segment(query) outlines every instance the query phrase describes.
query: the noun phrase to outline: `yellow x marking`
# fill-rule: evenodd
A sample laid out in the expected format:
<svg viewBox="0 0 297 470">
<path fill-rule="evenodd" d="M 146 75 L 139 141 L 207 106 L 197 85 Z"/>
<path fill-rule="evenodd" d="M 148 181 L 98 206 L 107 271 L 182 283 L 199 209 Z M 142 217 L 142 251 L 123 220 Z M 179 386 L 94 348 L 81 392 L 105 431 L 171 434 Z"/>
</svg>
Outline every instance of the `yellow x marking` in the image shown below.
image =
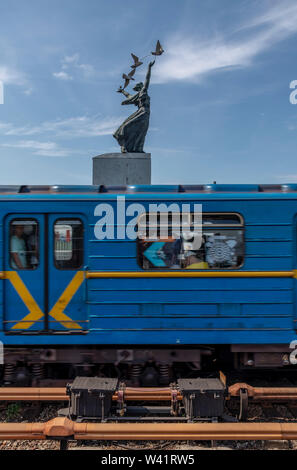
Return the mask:
<svg viewBox="0 0 297 470">
<path fill-rule="evenodd" d="M 27 288 L 17 272 L 13 271 L 6 271 L 4 274 L 6 279 L 10 280 L 16 291 L 30 312 L 19 322 L 14 325 L 11 329 L 29 329 L 34 323 L 42 318 L 44 314 Z M 64 309 L 65 309 L 76 292 L 81 285 L 84 279 L 84 271 L 78 271 L 74 276 L 66 288 L 49 313 L 49 315 L 62 324 L 65 328 L 72 329 L 81 329 L 83 328 L 64 313 Z"/>
</svg>

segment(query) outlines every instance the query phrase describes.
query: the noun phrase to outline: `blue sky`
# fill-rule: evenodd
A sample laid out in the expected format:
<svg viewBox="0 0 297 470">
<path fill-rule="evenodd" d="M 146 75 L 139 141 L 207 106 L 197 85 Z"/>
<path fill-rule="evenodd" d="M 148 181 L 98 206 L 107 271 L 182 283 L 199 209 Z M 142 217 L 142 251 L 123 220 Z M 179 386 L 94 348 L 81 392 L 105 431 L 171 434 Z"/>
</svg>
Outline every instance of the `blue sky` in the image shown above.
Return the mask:
<svg viewBox="0 0 297 470">
<path fill-rule="evenodd" d="M 0 157 L 1 161 L 0 184 L 91 184 L 92 156 L 120 150 L 112 134 L 118 126 L 135 108 L 120 105 L 122 96 L 115 91 L 122 82 L 121 74 L 130 70 L 132 52 L 142 58 L 153 50 L 158 38 L 166 50 L 153 67 L 149 93 L 151 97 L 151 122 L 144 149 L 152 154 L 152 183 L 208 183 L 214 180 L 220 183 L 272 183 L 297 181 L 297 106 L 290 103 L 290 82 L 297 79 L 297 1 L 251 0 L 87 0 L 0 0 L 0 79 L 4 84 L 4 104 L 0 105 Z M 143 80 L 147 62 L 147 57 L 144 65 L 137 70 L 136 79 Z"/>
</svg>

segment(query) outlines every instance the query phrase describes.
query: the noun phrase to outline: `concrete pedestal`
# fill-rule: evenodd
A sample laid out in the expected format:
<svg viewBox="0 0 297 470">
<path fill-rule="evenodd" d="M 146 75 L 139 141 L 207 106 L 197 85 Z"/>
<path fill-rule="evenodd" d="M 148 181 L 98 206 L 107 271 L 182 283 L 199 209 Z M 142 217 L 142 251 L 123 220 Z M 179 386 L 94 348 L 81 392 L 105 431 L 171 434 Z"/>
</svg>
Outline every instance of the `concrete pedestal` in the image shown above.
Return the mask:
<svg viewBox="0 0 297 470">
<path fill-rule="evenodd" d="M 104 154 L 93 157 L 93 185 L 132 185 L 151 184 L 151 154 L 147 153 L 107 153 L 109 154 Z"/>
</svg>

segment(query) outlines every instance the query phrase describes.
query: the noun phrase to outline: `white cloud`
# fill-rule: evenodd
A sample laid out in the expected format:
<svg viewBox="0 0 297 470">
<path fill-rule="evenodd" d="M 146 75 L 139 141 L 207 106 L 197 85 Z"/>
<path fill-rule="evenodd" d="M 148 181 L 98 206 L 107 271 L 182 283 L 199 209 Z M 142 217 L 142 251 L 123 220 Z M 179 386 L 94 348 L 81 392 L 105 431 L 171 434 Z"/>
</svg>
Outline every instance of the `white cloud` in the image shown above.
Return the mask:
<svg viewBox="0 0 297 470">
<path fill-rule="evenodd" d="M 5 143 L 0 146 L 4 147 L 19 148 L 19 149 L 32 150 L 34 155 L 44 156 L 57 157 L 65 157 L 70 155 L 74 153 L 74 151 L 69 149 L 61 148 L 54 142 L 42 142 L 30 140 L 22 140 L 22 141 L 10 143 Z"/>
<path fill-rule="evenodd" d="M 24 75 L 19 71 L 11 67 L 7 66 L 0 66 L 0 80 L 5 84 L 10 84 L 22 86 L 26 84 L 26 79 Z"/>
<path fill-rule="evenodd" d="M 51 150 L 55 148 L 56 148 L 56 144 L 52 142 L 41 142 L 29 140 L 18 141 L 20 142 L 10 143 L 6 143 L 1 145 L 5 147 L 24 148 L 31 148 L 41 150 Z"/>
<path fill-rule="evenodd" d="M 11 129 L 11 125 L 10 123 L 0 122 L 0 133 L 4 134 Z"/>
<path fill-rule="evenodd" d="M 269 9 L 263 14 L 249 20 L 238 29 L 235 34 L 236 39 L 230 40 L 226 34 L 219 37 L 209 38 L 189 37 L 185 31 L 172 37 L 164 44 L 165 54 L 160 58 L 153 77 L 155 83 L 164 83 L 176 80 L 186 80 L 198 83 L 206 74 L 237 67 L 246 67 L 251 65 L 256 56 L 272 47 L 276 43 L 297 32 L 297 4 L 290 1 L 281 3 L 276 7 Z"/>
<path fill-rule="evenodd" d="M 94 137 L 112 134 L 123 120 L 121 117 L 111 117 L 103 118 L 84 116 L 80 116 L 62 120 L 48 121 L 44 122 L 37 126 L 29 125 L 18 127 L 10 123 L 0 122 L 0 134 L 7 136 L 29 136 L 45 134 L 53 134 L 57 137 Z"/>
<path fill-rule="evenodd" d="M 77 53 L 73 54 L 75 55 L 69 56 L 65 56 L 63 60 L 63 62 L 68 64 L 71 63 L 77 63 L 79 59 L 79 54 Z"/>
<path fill-rule="evenodd" d="M 94 72 L 94 69 L 92 65 L 88 64 L 78 64 L 77 66 L 83 73 L 86 78 L 92 76 Z"/>
<path fill-rule="evenodd" d="M 66 72 L 62 71 L 53 73 L 53 74 L 54 77 L 65 81 L 71 80 L 74 78 L 67 73 L 68 72 Z"/>
<path fill-rule="evenodd" d="M 56 78 L 64 80 L 72 80 L 75 76 L 80 78 L 81 74 L 84 78 L 88 78 L 92 76 L 94 72 L 94 67 L 90 64 L 84 64 L 79 61 L 80 57 L 78 53 L 72 54 L 74 55 L 64 57 L 61 62 L 61 71 L 53 73 Z"/>
<path fill-rule="evenodd" d="M 277 180 L 281 182 L 281 184 L 289 183 L 287 184 L 293 183 L 297 183 L 297 174 L 290 174 L 286 175 L 278 175 L 274 177 Z"/>
<path fill-rule="evenodd" d="M 43 150 L 42 149 L 33 153 L 36 155 L 50 157 L 67 157 L 73 154 L 74 152 L 73 150 L 67 149 L 61 149 Z"/>
<path fill-rule="evenodd" d="M 33 90 L 32 86 L 31 88 L 26 88 L 28 89 L 24 90 L 24 94 L 28 96 L 32 94 Z"/>
<path fill-rule="evenodd" d="M 296 22 L 297 6 L 295 2 L 288 0 L 282 2 L 282 7 L 279 3 L 277 6 L 273 6 L 269 9 L 256 17 L 252 19 L 244 25 L 243 25 L 241 29 L 250 28 L 257 26 L 268 25 L 268 26 L 275 25 L 279 29 L 295 32 L 296 30 Z"/>
</svg>

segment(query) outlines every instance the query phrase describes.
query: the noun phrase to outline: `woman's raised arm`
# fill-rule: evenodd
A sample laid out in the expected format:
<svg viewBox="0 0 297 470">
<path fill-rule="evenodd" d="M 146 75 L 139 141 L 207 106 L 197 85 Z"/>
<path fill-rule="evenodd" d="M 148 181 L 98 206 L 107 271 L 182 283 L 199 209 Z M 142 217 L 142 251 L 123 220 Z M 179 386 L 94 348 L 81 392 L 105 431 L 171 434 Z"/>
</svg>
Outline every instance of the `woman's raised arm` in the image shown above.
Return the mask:
<svg viewBox="0 0 297 470">
<path fill-rule="evenodd" d="M 153 61 L 149 63 L 148 69 L 144 85 L 143 89 L 144 88 L 146 90 L 148 89 L 150 82 L 151 73 L 151 69 L 155 62 L 156 61 Z"/>
</svg>

